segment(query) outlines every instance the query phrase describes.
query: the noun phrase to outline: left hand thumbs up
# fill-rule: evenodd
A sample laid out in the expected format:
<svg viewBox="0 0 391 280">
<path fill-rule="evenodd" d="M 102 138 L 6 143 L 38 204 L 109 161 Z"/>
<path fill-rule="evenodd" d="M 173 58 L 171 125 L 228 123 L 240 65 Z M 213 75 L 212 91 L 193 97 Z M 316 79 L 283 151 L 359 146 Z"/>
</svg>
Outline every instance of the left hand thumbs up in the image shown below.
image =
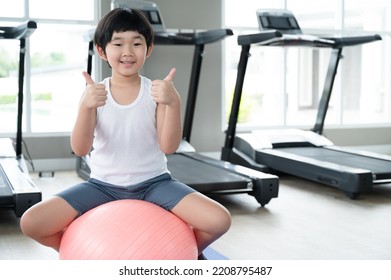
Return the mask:
<svg viewBox="0 0 391 280">
<path fill-rule="evenodd" d="M 172 68 L 167 76 L 162 80 L 153 80 L 152 85 L 151 94 L 155 102 L 160 103 L 167 105 L 170 105 L 175 103 L 179 101 L 179 95 L 174 86 L 172 82 L 176 73 L 176 68 Z"/>
<path fill-rule="evenodd" d="M 163 79 L 166 81 L 173 81 L 176 71 L 176 68 L 172 68 L 169 73 L 166 77 L 166 78 Z"/>
</svg>

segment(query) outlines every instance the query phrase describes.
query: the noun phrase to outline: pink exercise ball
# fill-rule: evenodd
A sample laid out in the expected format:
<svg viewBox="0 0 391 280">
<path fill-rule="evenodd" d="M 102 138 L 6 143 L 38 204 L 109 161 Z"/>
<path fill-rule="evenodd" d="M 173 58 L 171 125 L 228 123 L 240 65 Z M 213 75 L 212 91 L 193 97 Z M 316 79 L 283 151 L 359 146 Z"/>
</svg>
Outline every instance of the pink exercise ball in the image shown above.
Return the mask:
<svg viewBox="0 0 391 280">
<path fill-rule="evenodd" d="M 193 231 L 189 225 L 170 212 L 158 206 L 148 202 L 137 200 L 119 200 L 104 204 L 90 210 L 73 221 L 64 232 L 60 245 L 59 258 L 65 260 L 196 260 L 198 254 L 196 241 Z"/>
</svg>

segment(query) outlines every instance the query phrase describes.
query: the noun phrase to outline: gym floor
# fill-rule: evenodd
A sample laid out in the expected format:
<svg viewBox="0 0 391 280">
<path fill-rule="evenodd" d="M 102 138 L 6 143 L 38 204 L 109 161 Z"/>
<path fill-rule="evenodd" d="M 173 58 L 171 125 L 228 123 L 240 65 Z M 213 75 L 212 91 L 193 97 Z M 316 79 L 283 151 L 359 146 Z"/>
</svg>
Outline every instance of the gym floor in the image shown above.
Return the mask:
<svg viewBox="0 0 391 280">
<path fill-rule="evenodd" d="M 280 184 L 279 197 L 273 200 L 262 209 L 254 198 L 246 194 L 240 194 L 212 197 L 228 208 L 232 215 L 233 221 L 230 231 L 214 243 L 211 248 L 230 259 L 237 260 L 318 260 L 391 260 L 391 185 L 376 186 L 373 192 L 361 195 L 359 199 L 353 201 L 347 197 L 339 190 L 288 176 L 280 176 Z M 12 211 L 0 211 L 0 260 L 49 260 L 58 259 L 57 253 L 51 249 L 42 246 L 24 236 L 21 232 L 19 226 L 19 220 Z M 67 172 L 56 172 L 53 178 L 40 179 L 36 173 L 31 174 L 32 178 L 43 193 L 43 199 L 81 180 L 74 171 Z"/>
</svg>

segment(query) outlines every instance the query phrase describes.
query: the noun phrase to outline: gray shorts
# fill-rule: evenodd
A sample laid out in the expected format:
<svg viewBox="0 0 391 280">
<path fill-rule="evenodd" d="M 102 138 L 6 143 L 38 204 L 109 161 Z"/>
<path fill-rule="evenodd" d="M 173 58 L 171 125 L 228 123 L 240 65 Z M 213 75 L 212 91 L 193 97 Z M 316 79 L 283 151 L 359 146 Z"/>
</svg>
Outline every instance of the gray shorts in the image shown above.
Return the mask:
<svg viewBox="0 0 391 280">
<path fill-rule="evenodd" d="M 172 178 L 170 174 L 166 173 L 137 184 L 124 187 L 109 184 L 95 179 L 91 179 L 86 182 L 81 183 L 67 189 L 57 194 L 60 197 L 67 201 L 80 215 L 97 206 L 111 201 L 123 199 L 133 199 L 144 200 L 156 204 L 169 211 L 176 206 L 177 203 L 188 194 L 195 192 L 195 190 L 188 186 Z"/>
</svg>

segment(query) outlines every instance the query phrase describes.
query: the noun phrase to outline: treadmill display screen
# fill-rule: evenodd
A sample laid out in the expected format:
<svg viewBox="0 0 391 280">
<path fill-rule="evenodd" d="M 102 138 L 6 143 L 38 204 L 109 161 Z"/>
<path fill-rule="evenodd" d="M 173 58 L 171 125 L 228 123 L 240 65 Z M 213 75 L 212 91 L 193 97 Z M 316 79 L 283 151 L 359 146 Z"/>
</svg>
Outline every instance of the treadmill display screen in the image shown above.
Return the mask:
<svg viewBox="0 0 391 280">
<path fill-rule="evenodd" d="M 264 28 L 269 29 L 275 29 L 286 30 L 299 29 L 299 27 L 295 19 L 290 17 L 273 16 L 267 15 L 269 16 L 261 15 L 260 20 Z"/>
<path fill-rule="evenodd" d="M 157 24 L 162 24 L 162 22 L 158 12 L 154 10 L 152 11 L 142 11 L 148 20 L 152 25 Z"/>
<path fill-rule="evenodd" d="M 151 23 L 156 24 L 154 23 L 158 23 L 160 24 L 161 22 L 159 16 L 159 14 L 155 11 L 151 11 L 150 14 L 150 19 Z"/>
</svg>

